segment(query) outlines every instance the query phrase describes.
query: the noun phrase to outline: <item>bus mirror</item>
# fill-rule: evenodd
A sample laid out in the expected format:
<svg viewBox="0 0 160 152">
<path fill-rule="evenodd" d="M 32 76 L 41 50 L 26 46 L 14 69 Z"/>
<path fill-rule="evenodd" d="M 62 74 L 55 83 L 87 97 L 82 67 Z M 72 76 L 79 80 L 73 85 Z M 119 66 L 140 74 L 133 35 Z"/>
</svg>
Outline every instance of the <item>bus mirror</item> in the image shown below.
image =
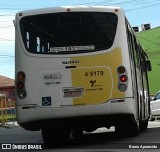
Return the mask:
<svg viewBox="0 0 160 152">
<path fill-rule="evenodd" d="M 146 64 L 146 70 L 148 71 L 152 71 L 152 68 L 150 60 L 144 61 L 146 62 L 145 66 Z"/>
<path fill-rule="evenodd" d="M 145 61 L 141 61 L 142 72 L 145 72 L 146 70 Z"/>
<path fill-rule="evenodd" d="M 148 71 L 152 71 L 151 63 L 150 60 L 146 60 L 148 61 L 141 61 L 141 65 L 142 69 L 143 72 Z"/>
</svg>

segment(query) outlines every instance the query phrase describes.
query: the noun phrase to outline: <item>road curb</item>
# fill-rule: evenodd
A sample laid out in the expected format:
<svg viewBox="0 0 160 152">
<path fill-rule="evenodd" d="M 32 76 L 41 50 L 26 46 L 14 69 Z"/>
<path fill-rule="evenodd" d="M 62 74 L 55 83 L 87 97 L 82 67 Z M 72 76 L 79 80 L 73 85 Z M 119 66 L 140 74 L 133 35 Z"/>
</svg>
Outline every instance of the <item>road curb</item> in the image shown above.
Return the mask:
<svg viewBox="0 0 160 152">
<path fill-rule="evenodd" d="M 19 127 L 19 126 L 16 121 L 15 123 L 11 122 L 13 123 L 9 122 L 7 122 L 9 123 L 2 125 L 4 124 L 0 123 L 0 128 L 3 127 L 1 128 L 6 128 L 10 129 Z"/>
</svg>

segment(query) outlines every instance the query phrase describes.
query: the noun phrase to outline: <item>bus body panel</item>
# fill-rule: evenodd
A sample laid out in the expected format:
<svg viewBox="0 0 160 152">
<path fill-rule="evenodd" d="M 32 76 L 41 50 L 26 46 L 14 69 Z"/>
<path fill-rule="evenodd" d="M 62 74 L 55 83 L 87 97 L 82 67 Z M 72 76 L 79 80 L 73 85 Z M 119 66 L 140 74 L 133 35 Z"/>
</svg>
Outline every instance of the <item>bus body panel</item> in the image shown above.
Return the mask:
<svg viewBox="0 0 160 152">
<path fill-rule="evenodd" d="M 76 68 L 70 69 L 59 69 L 58 66 L 51 63 L 49 64 L 48 69 L 43 69 L 41 64 L 37 62 L 39 67 L 35 68 L 38 71 L 31 71 L 30 73 L 31 79 L 28 83 L 28 87 L 30 87 L 31 95 L 32 101 L 33 99 L 33 104 L 36 104 L 41 107 L 45 107 L 47 106 L 42 104 L 44 98 L 50 98 L 52 103 L 48 106 L 53 108 L 57 107 L 66 106 L 80 105 L 99 104 L 104 103 L 114 98 L 124 98 L 126 95 L 118 90 L 118 81 L 117 70 L 118 66 L 122 65 L 121 53 L 121 49 L 117 48 L 111 52 L 87 57 L 77 57 L 71 58 L 71 61 L 76 61 L 80 62 L 71 64 L 71 66 L 76 66 Z M 64 96 L 64 90 L 72 91 L 74 88 L 78 88 L 82 89 L 81 95 L 76 95 Z M 112 61 L 115 55 L 117 57 L 115 62 Z M 53 59 L 48 59 L 49 63 L 51 61 Z M 43 63 L 45 67 L 48 63 Z M 54 67 L 51 70 L 50 67 Z M 67 67 L 70 67 L 68 64 Z M 64 60 L 61 61 L 64 62 Z M 31 64 L 33 63 L 28 63 Z M 28 73 L 30 72 L 25 72 Z"/>
<path fill-rule="evenodd" d="M 19 59 L 22 54 L 24 63 L 16 63 L 16 65 L 21 64 L 22 68 L 21 70 L 20 66 L 16 72 L 23 70 L 27 74 L 26 81 L 26 90 L 28 90 L 26 100 L 20 99 L 22 100 L 17 99 L 17 106 L 23 106 L 26 104 L 34 104 L 45 109 L 50 108 L 55 108 L 59 107 L 64 108 L 68 108 L 69 106 L 86 105 L 93 105 L 104 104 L 111 99 L 118 98 L 132 97 L 132 92 L 128 88 L 128 93 L 120 92 L 118 89 L 118 81 L 117 68 L 123 64 L 127 69 L 131 69 L 128 64 L 127 52 L 123 52 L 128 48 L 123 44 L 127 43 L 118 37 L 121 36 L 125 38 L 124 30 L 120 30 L 124 25 L 120 23 L 120 20 L 124 20 L 123 12 L 120 8 L 117 13 L 118 18 L 119 17 L 116 34 L 114 42 L 114 45 L 120 47 L 111 47 L 110 49 L 99 52 L 72 55 L 66 55 L 66 59 L 62 56 L 57 55 L 52 57 L 49 55 L 44 55 L 46 56 L 40 54 L 36 55 L 27 52 L 23 45 L 18 46 L 18 50 L 23 50 L 18 52 L 16 56 Z M 63 96 L 64 94 L 62 90 L 66 88 L 82 88 L 83 90 L 81 97 L 76 97 L 64 98 Z M 93 7 L 80 8 L 74 7 L 70 9 L 74 12 L 79 11 L 84 11 L 90 9 L 94 12 L 94 11 L 103 12 L 114 12 L 115 14 L 115 9 L 106 9 L 107 7 L 99 9 L 99 7 Z M 50 75 L 60 76 L 61 80 L 57 80 L 49 79 Z M 51 102 L 48 106 L 43 104 L 44 98 L 51 100 Z M 22 41 L 20 42 L 23 43 L 20 35 L 17 35 L 18 41 Z M 63 7 L 60 12 L 65 12 L 67 7 Z M 30 12 L 27 12 L 22 15 L 25 16 L 31 15 Z M 17 21 L 18 23 L 22 17 L 17 15 Z M 76 66 L 75 69 L 69 68 L 67 69 L 65 68 L 71 66 Z M 17 32 L 20 29 L 19 24 L 17 24 Z M 130 79 L 130 71 L 128 70 L 128 79 Z M 46 12 L 42 10 L 42 13 L 48 13 L 51 11 Z M 127 84 L 131 87 L 131 81 Z M 55 10 L 56 13 L 60 11 Z M 33 12 L 37 15 L 39 13 Z M 127 58 L 126 64 L 124 62 Z M 74 112 L 73 116 L 77 114 Z M 46 78 L 48 75 L 48 81 Z M 24 53 L 26 54 L 24 57 Z M 82 107 L 78 107 L 81 109 Z M 60 84 L 53 84 L 58 83 Z M 25 65 L 22 64 L 25 63 Z"/>
</svg>

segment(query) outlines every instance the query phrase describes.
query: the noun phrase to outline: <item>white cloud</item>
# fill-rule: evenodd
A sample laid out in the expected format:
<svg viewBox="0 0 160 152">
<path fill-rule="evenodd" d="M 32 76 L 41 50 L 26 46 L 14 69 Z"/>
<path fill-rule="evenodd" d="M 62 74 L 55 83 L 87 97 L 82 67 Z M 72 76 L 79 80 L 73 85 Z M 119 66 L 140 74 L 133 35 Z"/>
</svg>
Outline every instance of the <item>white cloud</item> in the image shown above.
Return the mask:
<svg viewBox="0 0 160 152">
<path fill-rule="evenodd" d="M 4 42 L 9 41 L 7 42 L 11 41 L 14 41 L 15 37 L 14 25 L 13 23 L 14 17 L 13 15 L 11 16 L 0 16 L 0 41 L 6 41 Z"/>
<path fill-rule="evenodd" d="M 14 78 L 14 49 L 15 33 L 13 21 L 15 17 L 14 16 L 14 15 L 9 16 L 7 15 L 0 15 L 0 66 L 1 68 L 0 75 L 6 76 L 12 78 Z"/>
</svg>

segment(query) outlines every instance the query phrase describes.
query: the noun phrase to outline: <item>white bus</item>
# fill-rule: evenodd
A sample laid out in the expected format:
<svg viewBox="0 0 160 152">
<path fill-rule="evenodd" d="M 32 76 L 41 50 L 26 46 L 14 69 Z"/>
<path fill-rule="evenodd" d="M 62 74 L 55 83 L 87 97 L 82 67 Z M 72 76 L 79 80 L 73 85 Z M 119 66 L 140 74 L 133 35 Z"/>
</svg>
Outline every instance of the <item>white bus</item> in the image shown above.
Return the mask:
<svg viewBox="0 0 160 152">
<path fill-rule="evenodd" d="M 149 90 L 147 72 L 151 70 L 151 66 L 147 56 L 137 39 L 125 16 L 123 9 L 117 7 L 95 6 L 66 6 L 64 7 L 59 7 L 39 9 L 20 12 L 16 14 L 15 26 L 16 36 L 15 48 L 16 86 L 16 92 L 17 96 L 16 103 L 18 123 L 27 130 L 42 130 L 43 139 L 45 144 L 66 141 L 72 135 L 73 137 L 82 135 L 83 131 L 91 132 L 100 127 L 108 127 L 115 126 L 115 131 L 118 135 L 123 137 L 128 136 L 137 136 L 140 130 L 144 130 L 147 128 L 150 111 Z"/>
</svg>

